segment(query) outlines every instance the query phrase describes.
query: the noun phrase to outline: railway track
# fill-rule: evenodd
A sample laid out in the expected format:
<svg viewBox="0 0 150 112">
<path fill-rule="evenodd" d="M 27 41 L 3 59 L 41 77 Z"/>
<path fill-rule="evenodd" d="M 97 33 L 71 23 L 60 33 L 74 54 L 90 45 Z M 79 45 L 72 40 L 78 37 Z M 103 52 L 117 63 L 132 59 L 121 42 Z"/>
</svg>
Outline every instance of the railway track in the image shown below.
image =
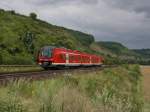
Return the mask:
<svg viewBox="0 0 150 112">
<path fill-rule="evenodd" d="M 15 81 L 21 79 L 27 79 L 32 81 L 33 80 L 38 80 L 52 78 L 59 76 L 67 75 L 75 72 L 87 73 L 92 72 L 99 70 L 103 70 L 105 68 L 112 67 L 116 67 L 114 66 L 104 66 L 100 67 L 95 67 L 79 68 L 71 69 L 55 70 L 42 71 L 34 72 L 28 72 L 22 73 L 24 72 L 18 73 L 3 73 L 5 74 L 1 73 L 0 76 L 0 84 L 4 84 L 10 81 Z"/>
<path fill-rule="evenodd" d="M 22 79 L 37 80 L 43 78 L 47 78 L 53 76 L 54 77 L 56 73 L 57 72 L 58 74 L 59 71 L 54 71 L 56 72 L 52 71 L 40 71 L 38 72 L 33 72 L 19 73 L 14 73 L 4 74 L 0 74 L 0 84 L 4 84 L 10 81 L 15 81 L 21 79 Z"/>
</svg>

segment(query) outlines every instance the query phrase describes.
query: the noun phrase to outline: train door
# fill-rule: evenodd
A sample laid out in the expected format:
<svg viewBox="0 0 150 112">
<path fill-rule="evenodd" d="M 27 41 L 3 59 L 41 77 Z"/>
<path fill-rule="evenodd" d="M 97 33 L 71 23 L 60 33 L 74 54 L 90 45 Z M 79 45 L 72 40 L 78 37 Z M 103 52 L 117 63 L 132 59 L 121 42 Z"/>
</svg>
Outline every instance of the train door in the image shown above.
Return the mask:
<svg viewBox="0 0 150 112">
<path fill-rule="evenodd" d="M 66 63 L 68 66 L 69 62 L 69 53 L 66 53 Z"/>
</svg>

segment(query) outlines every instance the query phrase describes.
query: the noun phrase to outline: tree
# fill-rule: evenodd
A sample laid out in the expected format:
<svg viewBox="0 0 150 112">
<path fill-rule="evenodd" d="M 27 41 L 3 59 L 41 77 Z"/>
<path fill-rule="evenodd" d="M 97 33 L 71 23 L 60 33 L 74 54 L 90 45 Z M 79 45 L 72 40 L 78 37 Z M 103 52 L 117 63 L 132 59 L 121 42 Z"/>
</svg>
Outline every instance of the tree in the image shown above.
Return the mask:
<svg viewBox="0 0 150 112">
<path fill-rule="evenodd" d="M 0 8 L 0 12 L 5 12 L 5 10 L 1 9 Z"/>
<path fill-rule="evenodd" d="M 16 14 L 17 13 L 13 10 L 8 11 L 12 14 Z"/>
<path fill-rule="evenodd" d="M 34 52 L 35 47 L 34 44 L 34 39 L 36 39 L 35 34 L 29 31 L 27 32 L 26 32 L 20 36 L 22 37 L 18 38 L 22 41 L 28 51 L 29 52 L 33 54 Z"/>
<path fill-rule="evenodd" d="M 30 13 L 30 17 L 34 20 L 38 19 L 37 18 L 37 17 L 36 13 Z"/>
</svg>

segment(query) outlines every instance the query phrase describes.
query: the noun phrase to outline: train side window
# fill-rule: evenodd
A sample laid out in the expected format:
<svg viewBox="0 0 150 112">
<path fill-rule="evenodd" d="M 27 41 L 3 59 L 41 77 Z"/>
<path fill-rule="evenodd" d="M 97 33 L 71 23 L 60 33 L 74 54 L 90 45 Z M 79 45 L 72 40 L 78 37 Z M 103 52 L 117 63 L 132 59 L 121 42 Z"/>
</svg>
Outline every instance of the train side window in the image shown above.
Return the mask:
<svg viewBox="0 0 150 112">
<path fill-rule="evenodd" d="M 72 60 L 72 56 L 70 54 L 69 59 L 71 62 Z"/>
<path fill-rule="evenodd" d="M 84 55 L 84 63 L 86 63 L 86 57 Z"/>
<path fill-rule="evenodd" d="M 85 62 L 87 62 L 87 57 L 85 57 Z"/>
<path fill-rule="evenodd" d="M 93 57 L 92 62 L 93 63 L 95 63 L 95 59 Z"/>
<path fill-rule="evenodd" d="M 66 60 L 66 58 L 65 54 L 61 54 L 60 57 L 62 60 Z"/>
<path fill-rule="evenodd" d="M 82 57 L 82 61 L 84 64 L 84 57 Z"/>
<path fill-rule="evenodd" d="M 83 59 L 85 58 L 82 56 L 81 59 L 82 64 L 84 61 Z"/>
<path fill-rule="evenodd" d="M 75 56 L 73 54 L 72 56 L 72 61 L 76 60 L 75 59 Z"/>
<path fill-rule="evenodd" d="M 69 56 L 71 62 L 72 61 L 74 60 L 74 56 L 72 55 Z"/>
<path fill-rule="evenodd" d="M 78 56 L 78 61 L 81 62 L 81 58 L 82 57 Z"/>
</svg>

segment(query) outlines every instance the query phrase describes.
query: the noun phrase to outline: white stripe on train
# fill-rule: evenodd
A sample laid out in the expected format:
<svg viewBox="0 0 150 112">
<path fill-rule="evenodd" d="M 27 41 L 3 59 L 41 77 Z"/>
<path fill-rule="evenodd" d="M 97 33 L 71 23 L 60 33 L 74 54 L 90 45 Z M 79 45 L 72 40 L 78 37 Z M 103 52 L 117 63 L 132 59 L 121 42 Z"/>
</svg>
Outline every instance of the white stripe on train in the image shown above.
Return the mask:
<svg viewBox="0 0 150 112">
<path fill-rule="evenodd" d="M 102 63 L 96 64 L 83 63 L 82 64 L 80 63 L 52 63 L 52 65 L 56 65 L 54 66 L 59 65 L 72 66 L 83 66 L 81 65 L 87 66 L 98 65 L 102 65 Z"/>
</svg>

